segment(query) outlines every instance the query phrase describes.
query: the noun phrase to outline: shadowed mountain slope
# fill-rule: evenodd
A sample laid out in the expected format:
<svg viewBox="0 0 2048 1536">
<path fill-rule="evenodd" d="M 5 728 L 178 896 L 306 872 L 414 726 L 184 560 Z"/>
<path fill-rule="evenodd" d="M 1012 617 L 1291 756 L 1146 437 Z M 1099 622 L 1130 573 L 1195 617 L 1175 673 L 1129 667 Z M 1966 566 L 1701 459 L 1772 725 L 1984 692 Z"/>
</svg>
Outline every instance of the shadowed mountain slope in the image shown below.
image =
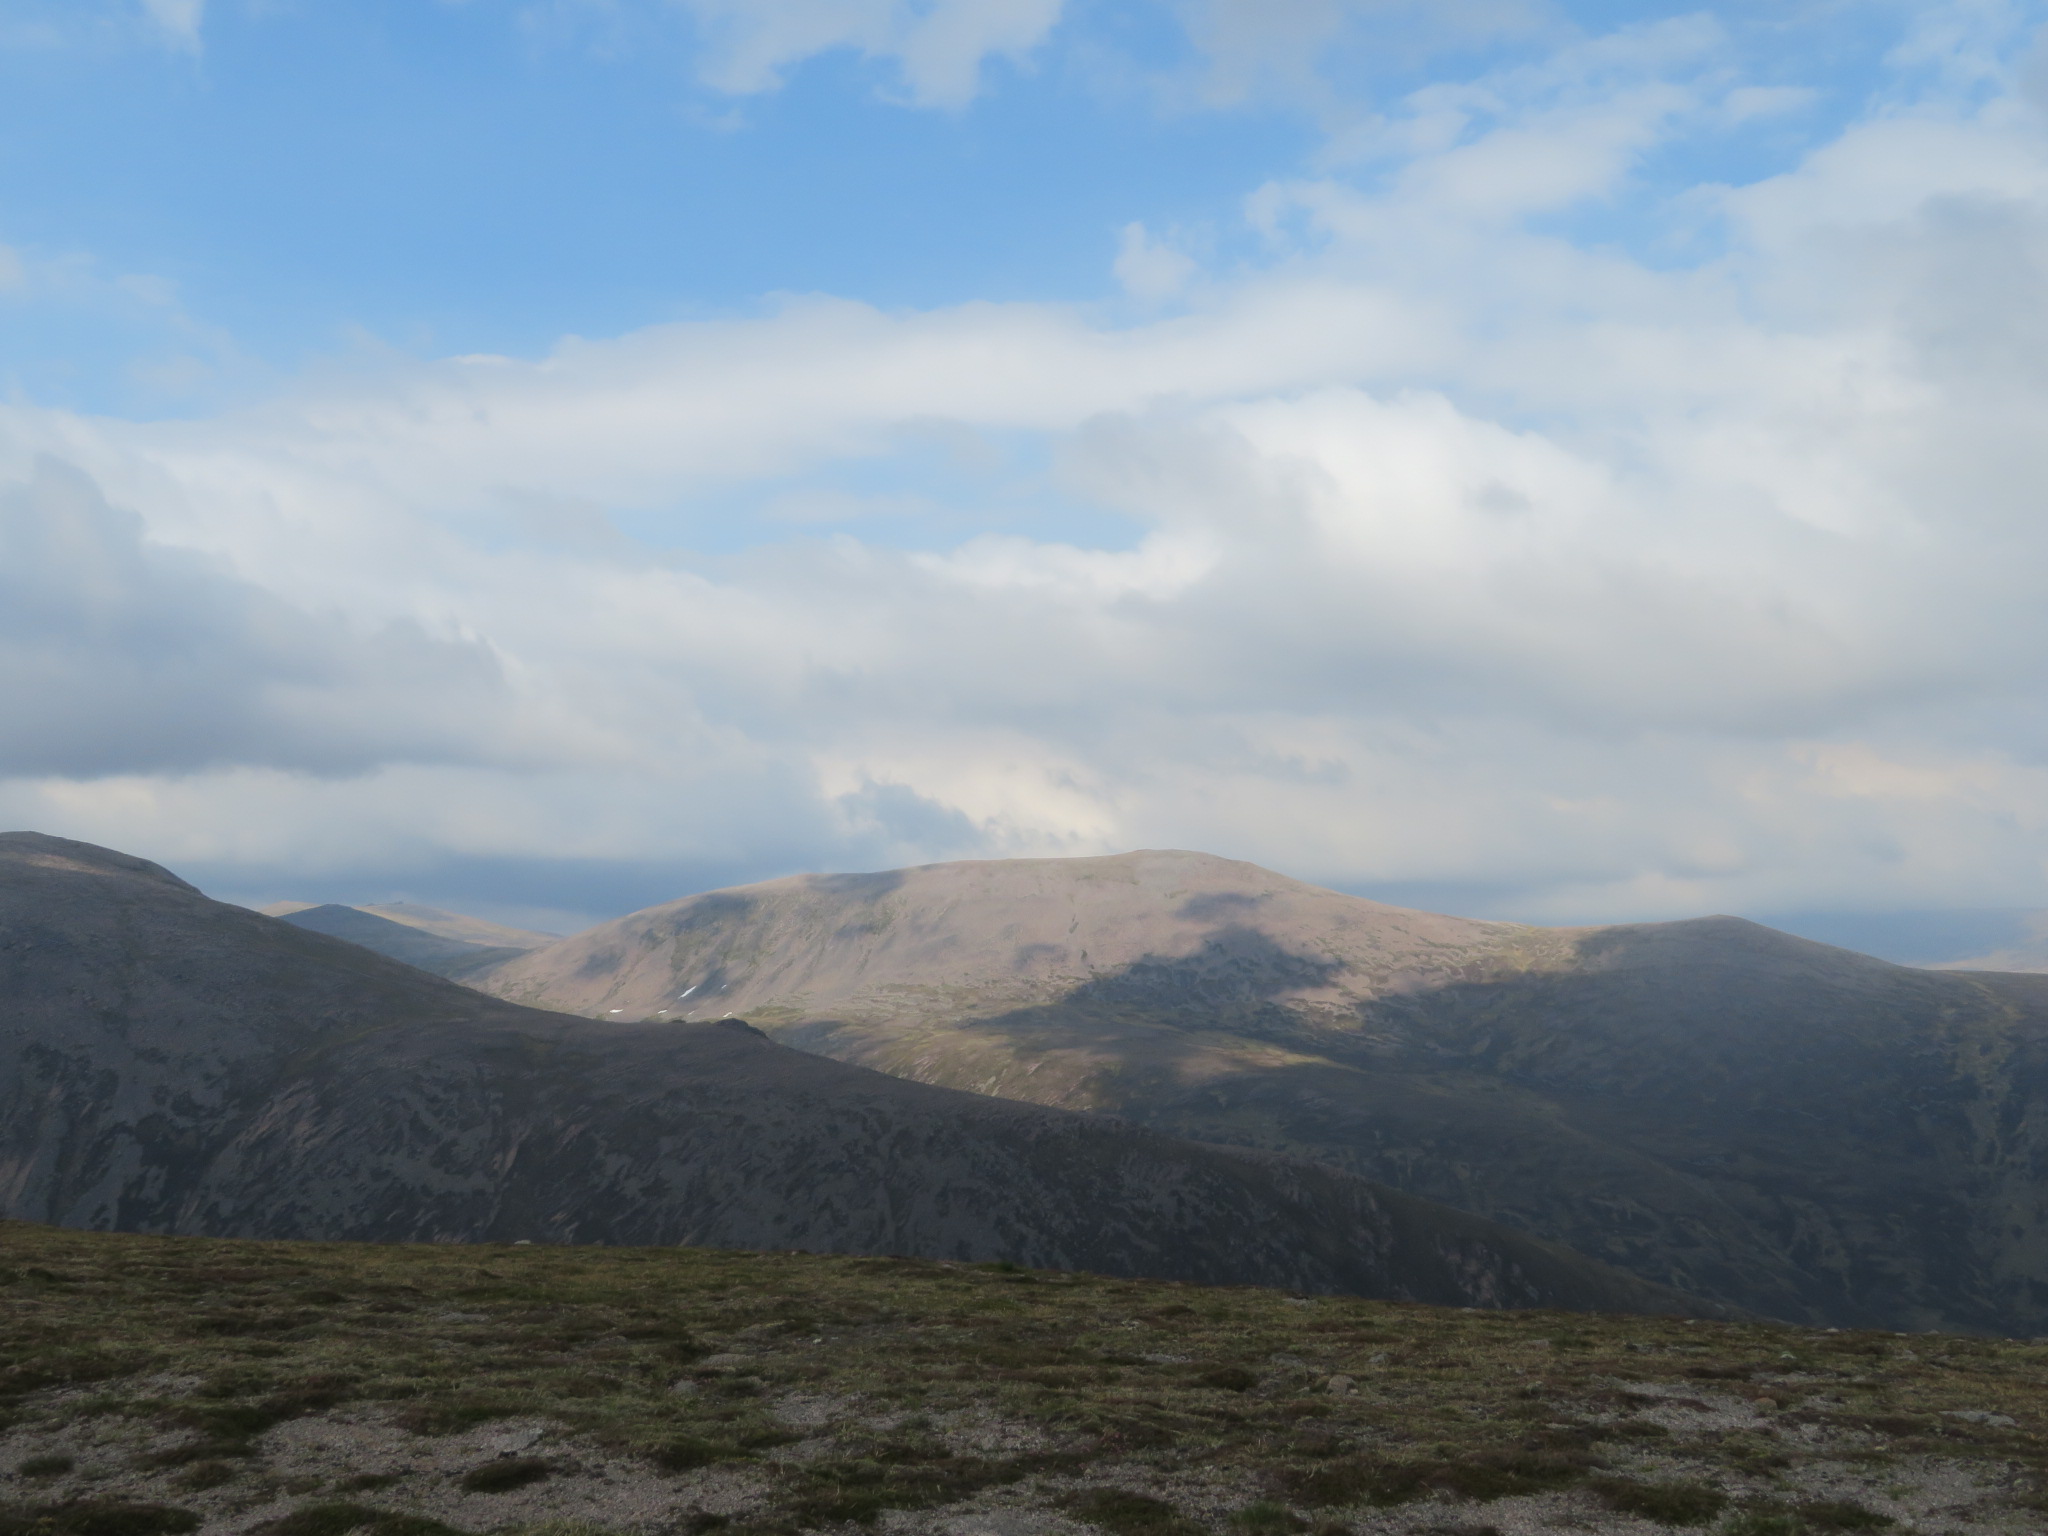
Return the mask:
<svg viewBox="0 0 2048 1536">
<path fill-rule="evenodd" d="M 905 1082 L 777 1046 L 744 1025 L 601 1025 L 500 1002 L 318 933 L 210 900 L 156 865 L 80 843 L 16 832 L 0 836 L 0 1215 L 62 1225 L 215 1235 L 328 1238 L 682 1243 L 981 1259 L 1227 1283 L 1257 1283 L 1475 1305 L 1556 1305 L 1613 1310 L 1679 1309 L 1682 1299 L 1572 1254 L 1317 1165 L 1198 1146 L 1123 1124 Z"/>
<path fill-rule="evenodd" d="M 1206 855 L 1150 852 L 1099 859 L 988 861 L 861 876 L 806 876 L 698 896 L 632 915 L 506 963 L 478 982 L 501 995 L 607 1018 L 706 1017 L 737 1010 L 790 1043 L 922 1081 L 1119 1115 L 1177 1134 L 1304 1155 L 1538 1233 L 1656 1281 L 1768 1314 L 1845 1325 L 2048 1333 L 2048 978 L 1910 970 L 1729 918 L 1593 929 L 1542 929 L 1405 912 Z"/>
</svg>

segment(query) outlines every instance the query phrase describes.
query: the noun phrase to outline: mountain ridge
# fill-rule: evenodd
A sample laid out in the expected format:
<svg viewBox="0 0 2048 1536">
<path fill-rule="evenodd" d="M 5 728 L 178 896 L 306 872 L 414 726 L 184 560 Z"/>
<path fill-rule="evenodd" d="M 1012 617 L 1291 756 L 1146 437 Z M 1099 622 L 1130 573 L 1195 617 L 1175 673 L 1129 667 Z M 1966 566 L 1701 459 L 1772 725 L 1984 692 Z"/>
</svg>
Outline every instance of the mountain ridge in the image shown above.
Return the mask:
<svg viewBox="0 0 2048 1536">
<path fill-rule="evenodd" d="M 1580 1256 L 1315 1164 L 1195 1145 L 1140 1127 L 912 1083 L 778 1046 L 747 1026 L 600 1024 L 501 1002 L 328 936 L 210 900 L 156 865 L 38 833 L 0 833 L 0 1215 L 63 1225 L 207 1235 L 379 1240 L 688 1243 L 984 1260 L 1486 1305 L 1571 1305 L 1612 1310 L 1687 1311 L 1694 1303 Z"/>
<path fill-rule="evenodd" d="M 1650 1279 L 1763 1313 L 1839 1325 L 2048 1332 L 2048 1024 L 2048 979 L 1907 969 L 1729 917 L 1553 930 L 1409 912 L 1202 854 L 1154 851 L 1079 860 L 978 861 L 859 876 L 800 876 L 667 902 L 514 959 L 475 979 L 494 993 L 605 1019 L 741 1012 L 782 1041 L 917 1080 L 1103 1113 L 1197 1139 L 1303 1155 L 1560 1242 Z"/>
<path fill-rule="evenodd" d="M 487 970 L 527 952 L 532 946 L 489 945 L 450 938 L 415 925 L 397 922 L 365 909 L 336 904 L 307 905 L 279 903 L 290 910 L 265 913 L 298 927 L 342 939 L 384 956 L 448 979 L 458 979 Z"/>
</svg>

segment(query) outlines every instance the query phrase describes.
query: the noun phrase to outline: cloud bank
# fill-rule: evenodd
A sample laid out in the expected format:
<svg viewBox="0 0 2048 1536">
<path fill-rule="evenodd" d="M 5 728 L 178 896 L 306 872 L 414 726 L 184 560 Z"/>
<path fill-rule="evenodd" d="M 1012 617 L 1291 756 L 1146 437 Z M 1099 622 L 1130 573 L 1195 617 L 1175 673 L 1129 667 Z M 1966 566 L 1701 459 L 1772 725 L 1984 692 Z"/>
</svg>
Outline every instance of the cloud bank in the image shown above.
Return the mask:
<svg viewBox="0 0 2048 1536">
<path fill-rule="evenodd" d="M 1341 885 L 1467 909 L 1563 919 L 1876 904 L 2039 904 L 2048 898 L 2048 432 L 2048 153 L 2034 64 L 2009 16 L 1961 6 L 1923 17 L 1864 109 L 1771 175 L 1650 185 L 1645 164 L 1807 110 L 1808 94 L 1736 68 L 1722 26 L 1696 17 L 1564 40 L 1542 57 L 1427 88 L 1334 130 L 1323 167 L 1248 189 L 1241 233 L 1257 256 L 1206 259 L 1128 227 L 1101 307 L 982 303 L 888 312 L 839 297 L 790 297 L 752 318 L 662 325 L 537 358 L 384 359 L 210 419 L 144 424 L 1 406 L 1 803 L 8 820 L 113 842 L 232 883 L 238 870 L 424 887 L 436 868 L 664 871 L 671 882 L 975 856 L 1200 846 Z M 918 100 L 965 100 L 990 52 L 1030 50 L 1059 19 L 1056 4 L 723 7 L 703 1 L 721 81 L 747 91 L 827 45 L 890 55 Z M 1649 209 L 1620 239 L 1602 210 Z"/>
<path fill-rule="evenodd" d="M 45 457 L 26 481 L 0 491 L 0 720 L 0 775 L 78 777 L 256 766 L 328 775 L 359 773 L 391 761 L 510 761 L 520 737 L 496 660 L 482 643 L 431 638 L 402 617 L 368 629 L 304 611 L 191 551 L 151 545 L 137 516 L 110 506 L 87 477 Z"/>
</svg>

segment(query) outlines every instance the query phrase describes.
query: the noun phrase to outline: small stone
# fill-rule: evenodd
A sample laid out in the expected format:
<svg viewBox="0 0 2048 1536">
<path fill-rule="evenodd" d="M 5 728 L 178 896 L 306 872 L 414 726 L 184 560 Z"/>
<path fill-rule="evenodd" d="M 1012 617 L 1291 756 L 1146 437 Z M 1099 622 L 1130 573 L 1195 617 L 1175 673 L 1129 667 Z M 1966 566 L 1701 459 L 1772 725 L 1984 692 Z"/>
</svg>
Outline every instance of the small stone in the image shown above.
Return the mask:
<svg viewBox="0 0 2048 1536">
<path fill-rule="evenodd" d="M 1324 1390 L 1331 1395 L 1355 1395 L 1358 1391 L 1356 1380 L 1351 1376 L 1343 1374 L 1336 1374 L 1329 1377 L 1324 1385 Z"/>
<path fill-rule="evenodd" d="M 2010 1416 L 1981 1410 L 1956 1410 L 1946 1412 L 1944 1416 L 1967 1422 L 1998 1428 L 2017 1428 L 2017 1421 Z"/>
<path fill-rule="evenodd" d="M 737 1368 L 751 1363 L 751 1357 L 745 1354 L 728 1352 L 713 1354 L 697 1362 L 701 1367 L 715 1370 Z"/>
<path fill-rule="evenodd" d="M 670 1393 L 674 1395 L 687 1396 L 697 1394 L 701 1389 L 698 1383 L 685 1377 L 673 1383 L 669 1389 Z"/>
</svg>

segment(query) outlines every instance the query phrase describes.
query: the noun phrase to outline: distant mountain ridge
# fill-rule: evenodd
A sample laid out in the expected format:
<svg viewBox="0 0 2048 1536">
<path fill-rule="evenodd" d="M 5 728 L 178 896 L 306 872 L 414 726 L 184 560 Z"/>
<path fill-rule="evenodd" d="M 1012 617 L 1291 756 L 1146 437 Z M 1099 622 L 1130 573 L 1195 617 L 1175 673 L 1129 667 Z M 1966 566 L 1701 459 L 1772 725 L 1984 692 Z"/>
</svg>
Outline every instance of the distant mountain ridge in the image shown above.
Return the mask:
<svg viewBox="0 0 2048 1536">
<path fill-rule="evenodd" d="M 282 912 L 269 913 L 292 925 L 352 942 L 374 952 L 443 977 L 459 980 L 521 955 L 534 946 L 485 945 L 446 938 L 413 925 L 396 922 L 365 909 L 335 904 L 308 906 L 292 903 Z"/>
<path fill-rule="evenodd" d="M 1927 911 L 1855 912 L 1808 911 L 1761 917 L 1757 920 L 1797 935 L 1917 968 L 2048 973 L 2048 908 L 1981 908 Z"/>
<path fill-rule="evenodd" d="M 1490 1306 L 1543 1305 L 1618 1311 L 1685 1311 L 1697 1304 L 1581 1256 L 1316 1164 L 1226 1151 L 1111 1121 L 914 1084 L 775 1045 L 744 1024 L 599 1024 L 500 1002 L 334 938 L 207 898 L 156 864 L 33 832 L 0 834 L 0 1215 L 61 1225 L 226 1236 L 391 1240 L 671 1243 L 916 1255 Z"/>
<path fill-rule="evenodd" d="M 2048 1333 L 2048 977 L 1916 971 L 1728 918 L 1570 930 L 1474 921 L 1395 909 L 1209 855 L 1155 850 L 1100 859 L 979 861 L 859 876 L 802 876 L 686 898 L 631 915 L 508 961 L 475 979 L 496 995 L 602 1018 L 680 1019 L 740 1012 L 780 1040 L 908 1078 L 1021 1100 L 1102 1111 L 1185 1136 L 1307 1156 L 1570 1245 L 1651 1280 L 1770 1315 L 1841 1325 Z"/>
</svg>

